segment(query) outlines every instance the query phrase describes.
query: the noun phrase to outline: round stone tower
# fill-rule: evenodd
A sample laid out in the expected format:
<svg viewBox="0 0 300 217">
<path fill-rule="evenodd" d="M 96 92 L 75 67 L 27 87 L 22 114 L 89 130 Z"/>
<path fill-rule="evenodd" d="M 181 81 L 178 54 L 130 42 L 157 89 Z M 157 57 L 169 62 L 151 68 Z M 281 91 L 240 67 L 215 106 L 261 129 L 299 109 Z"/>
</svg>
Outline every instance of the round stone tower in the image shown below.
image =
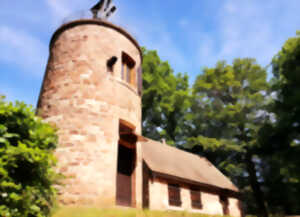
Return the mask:
<svg viewBox="0 0 300 217">
<path fill-rule="evenodd" d="M 60 201 L 64 204 L 81 204 L 112 205 L 116 204 L 132 206 L 136 206 L 139 199 L 136 195 L 139 191 L 136 179 L 139 175 L 138 150 L 138 136 L 141 132 L 141 71 L 142 55 L 140 47 L 133 37 L 123 29 L 110 23 L 95 19 L 88 19 L 69 22 L 60 27 L 54 34 L 50 43 L 50 54 L 38 104 L 38 114 L 47 121 L 55 124 L 58 129 L 59 141 L 59 146 L 56 152 L 58 160 L 58 170 L 66 176 L 65 185 L 60 188 Z"/>
</svg>

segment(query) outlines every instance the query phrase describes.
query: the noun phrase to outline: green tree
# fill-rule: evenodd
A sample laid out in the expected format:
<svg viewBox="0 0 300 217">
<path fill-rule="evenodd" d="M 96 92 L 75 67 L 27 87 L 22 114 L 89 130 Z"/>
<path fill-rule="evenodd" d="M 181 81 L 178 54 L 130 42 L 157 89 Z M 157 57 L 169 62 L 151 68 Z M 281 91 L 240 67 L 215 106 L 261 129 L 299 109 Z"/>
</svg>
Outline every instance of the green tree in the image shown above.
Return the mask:
<svg viewBox="0 0 300 217">
<path fill-rule="evenodd" d="M 280 139 L 280 143 L 284 148 L 286 144 L 298 147 L 298 143 L 300 130 L 300 107 L 299 103 L 300 99 L 300 53 L 300 32 L 298 32 L 296 37 L 288 39 L 283 46 L 281 50 L 273 59 L 272 64 L 273 73 L 274 77 L 273 82 L 273 88 L 276 94 L 276 97 L 273 109 L 273 111 L 276 115 L 276 136 L 278 133 L 278 138 L 275 139 Z"/>
<path fill-rule="evenodd" d="M 57 175 L 52 168 L 55 164 L 55 159 L 53 155 L 53 151 L 56 147 L 57 143 L 57 138 L 54 128 L 45 123 L 39 118 L 35 116 L 32 108 L 27 106 L 23 103 L 17 102 L 14 104 L 6 102 L 1 97 L 0 102 L 0 216 L 7 217 L 48 217 L 54 201 L 55 191 L 54 185 Z"/>
<path fill-rule="evenodd" d="M 204 73 L 198 76 L 193 87 L 193 103 L 189 117 L 190 123 L 189 130 L 190 134 L 187 145 L 193 152 L 204 155 L 213 162 L 234 180 L 244 192 L 252 193 L 261 216 L 268 216 L 268 214 L 256 167 L 260 161 L 259 155 L 261 146 L 258 140 L 258 134 L 261 127 L 265 122 L 268 116 L 265 110 L 267 105 L 266 94 L 269 88 L 266 78 L 267 77 L 266 70 L 258 65 L 254 59 L 235 59 L 233 65 L 229 65 L 224 62 L 218 62 L 214 68 L 205 68 Z"/>
<path fill-rule="evenodd" d="M 288 39 L 283 46 L 281 50 L 273 59 L 272 64 L 273 73 L 274 77 L 273 84 L 273 88 L 276 92 L 276 98 L 275 103 L 274 112 L 277 116 L 278 122 L 277 120 L 278 125 L 284 124 L 281 128 L 288 132 L 288 136 L 283 139 L 287 139 L 289 144 L 293 139 L 298 138 L 300 130 L 300 107 L 299 103 L 300 99 L 300 57 L 300 30 L 296 37 Z"/>
<path fill-rule="evenodd" d="M 190 106 L 188 76 L 180 74 L 174 75 L 173 70 L 168 63 L 161 60 L 156 51 L 146 50 L 144 47 L 143 52 L 143 95 L 142 99 L 143 131 L 143 135 L 156 140 L 166 139 L 167 143 L 171 145 L 177 145 L 184 141 L 184 130 L 183 126 L 186 112 Z"/>
<path fill-rule="evenodd" d="M 274 115 L 273 121 L 265 126 L 261 133 L 262 142 L 266 144 L 265 157 L 268 161 L 268 168 L 266 176 L 266 181 L 272 189 L 281 189 L 276 191 L 276 195 L 270 192 L 268 198 L 270 205 L 289 215 L 300 213 L 299 197 L 300 191 L 300 157 L 299 159 L 300 151 L 300 80 L 300 32 L 298 32 L 296 37 L 291 38 L 286 41 L 281 49 L 272 61 L 272 70 L 274 77 L 272 81 L 272 89 L 274 92 L 274 103 L 270 110 Z"/>
</svg>

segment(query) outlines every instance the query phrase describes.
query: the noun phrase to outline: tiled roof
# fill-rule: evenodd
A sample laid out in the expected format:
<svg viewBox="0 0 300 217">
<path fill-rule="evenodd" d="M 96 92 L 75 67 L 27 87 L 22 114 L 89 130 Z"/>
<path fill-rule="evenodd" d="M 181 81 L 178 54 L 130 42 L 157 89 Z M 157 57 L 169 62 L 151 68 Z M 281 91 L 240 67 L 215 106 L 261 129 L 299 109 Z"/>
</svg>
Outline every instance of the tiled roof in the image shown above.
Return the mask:
<svg viewBox="0 0 300 217">
<path fill-rule="evenodd" d="M 213 165 L 205 158 L 194 154 L 189 153 L 167 145 L 153 140 L 147 139 L 147 141 L 141 141 L 142 146 L 143 158 L 146 163 L 152 171 L 196 182 L 224 189 L 231 190 L 237 192 L 239 191 L 237 187 L 224 175 Z"/>
</svg>

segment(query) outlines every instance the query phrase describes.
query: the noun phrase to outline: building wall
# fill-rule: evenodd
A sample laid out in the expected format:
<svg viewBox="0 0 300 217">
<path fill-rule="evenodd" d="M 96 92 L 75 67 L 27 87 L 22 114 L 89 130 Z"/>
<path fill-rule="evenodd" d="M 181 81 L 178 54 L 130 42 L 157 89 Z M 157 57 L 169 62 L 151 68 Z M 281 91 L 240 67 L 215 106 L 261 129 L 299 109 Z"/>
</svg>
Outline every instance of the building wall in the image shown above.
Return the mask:
<svg viewBox="0 0 300 217">
<path fill-rule="evenodd" d="M 160 178 L 154 178 L 149 180 L 149 209 L 160 210 L 170 210 L 185 211 L 201 213 L 210 214 L 223 215 L 223 209 L 221 204 L 219 200 L 219 195 L 205 192 L 201 192 L 201 198 L 203 206 L 202 209 L 196 209 L 192 208 L 191 203 L 190 193 L 189 186 L 182 184 L 180 185 L 181 193 L 181 199 L 182 203 L 181 207 L 170 206 L 168 200 L 168 182 Z M 238 200 L 234 198 L 229 198 L 229 207 L 230 215 L 232 216 L 241 217 L 241 212 L 239 208 Z"/>
<path fill-rule="evenodd" d="M 232 217 L 233 216 L 241 216 L 240 203 L 238 199 L 234 198 L 229 198 L 229 211 Z"/>
<path fill-rule="evenodd" d="M 135 68 L 139 67 L 141 63 L 141 57 L 139 49 L 125 33 L 115 29 L 109 25 L 103 25 L 99 22 L 84 23 L 78 20 L 58 30 L 51 41 L 50 54 L 38 105 L 38 114 L 47 121 L 53 123 L 58 127 L 59 143 L 56 153 L 58 160 L 58 170 L 66 176 L 65 185 L 60 190 L 60 201 L 64 204 L 83 204 L 105 206 L 115 204 L 116 182 L 119 130 L 119 120 L 122 119 L 134 125 L 137 133 L 141 133 L 141 99 L 137 92 L 137 88 L 129 85 L 121 79 L 121 54 L 123 50 L 134 59 L 136 63 Z M 108 73 L 106 67 L 106 61 L 113 56 L 119 57 L 112 74 Z"/>
<path fill-rule="evenodd" d="M 135 188 L 136 194 L 136 207 L 138 208 L 142 208 L 143 200 L 143 167 L 142 150 L 141 143 L 137 142 L 136 147 L 136 157 L 137 155 L 136 162 L 136 166 L 135 170 L 136 178 L 136 190 Z"/>
</svg>

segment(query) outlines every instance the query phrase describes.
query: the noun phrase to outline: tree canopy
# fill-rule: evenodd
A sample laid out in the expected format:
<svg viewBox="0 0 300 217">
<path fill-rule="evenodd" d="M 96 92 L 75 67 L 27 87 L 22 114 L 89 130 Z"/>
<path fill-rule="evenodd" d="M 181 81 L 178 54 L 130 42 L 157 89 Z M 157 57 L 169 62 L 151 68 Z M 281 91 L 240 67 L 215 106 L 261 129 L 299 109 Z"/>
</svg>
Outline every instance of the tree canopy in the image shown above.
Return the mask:
<svg viewBox="0 0 300 217">
<path fill-rule="evenodd" d="M 144 59 L 143 68 L 143 131 L 144 135 L 156 140 L 166 139 L 169 144 L 193 153 L 204 156 L 230 177 L 243 193 L 247 211 L 249 213 L 266 216 L 270 213 L 298 214 L 300 207 L 296 198 L 300 194 L 299 159 L 300 140 L 299 136 L 300 122 L 300 109 L 299 105 L 300 97 L 300 40 L 299 32 L 296 37 L 289 39 L 278 54 L 273 58 L 271 66 L 274 76 L 271 82 L 267 80 L 267 68 L 261 67 L 253 58 L 235 59 L 232 64 L 228 64 L 224 61 L 219 61 L 214 67 L 206 68 L 197 77 L 193 84 L 189 83 L 188 75 L 179 73 L 175 74 L 168 62 L 160 59 L 156 51 L 143 50 Z"/>
<path fill-rule="evenodd" d="M 174 75 L 173 71 L 168 62 L 161 60 L 156 51 L 149 51 L 143 48 L 143 95 L 142 99 L 143 131 L 144 135 L 157 140 L 161 140 L 163 138 L 169 143 L 167 144 L 175 145 L 175 140 L 178 144 L 183 141 L 184 130 L 183 125 L 186 112 L 190 106 L 188 76 L 180 74 Z"/>
<path fill-rule="evenodd" d="M 300 207 L 299 202 L 293 198 L 299 198 L 300 188 L 300 161 L 299 157 L 300 153 L 300 104 L 299 106 L 300 98 L 300 33 L 298 32 L 296 36 L 291 38 L 286 41 L 279 52 L 275 56 L 272 61 L 272 71 L 274 76 L 271 82 L 274 99 L 270 106 L 269 110 L 274 116 L 273 121 L 266 124 L 261 133 L 260 138 L 264 144 L 265 148 L 266 169 L 264 171 L 265 183 L 273 189 L 278 189 L 277 194 L 272 193 L 270 188 L 267 199 L 270 205 L 276 209 L 287 214 L 294 214 L 300 212 Z"/>
<path fill-rule="evenodd" d="M 260 144 L 258 140 L 258 134 L 267 117 L 265 110 L 267 101 L 265 97 L 269 87 L 267 80 L 266 81 L 267 74 L 265 69 L 258 65 L 254 59 L 235 59 L 232 65 L 228 65 L 225 61 L 218 62 L 214 68 L 205 68 L 202 74 L 198 76 L 193 86 L 193 103 L 190 120 L 192 134 L 188 139 L 188 145 L 192 147 L 196 146 L 200 146 L 203 154 L 207 153 L 207 157 L 232 178 L 235 183 L 239 185 L 240 189 L 245 192 L 251 190 L 255 199 L 260 215 L 267 216 L 267 211 L 264 202 L 263 195 L 256 171 L 254 160 L 259 158 Z"/>
</svg>

